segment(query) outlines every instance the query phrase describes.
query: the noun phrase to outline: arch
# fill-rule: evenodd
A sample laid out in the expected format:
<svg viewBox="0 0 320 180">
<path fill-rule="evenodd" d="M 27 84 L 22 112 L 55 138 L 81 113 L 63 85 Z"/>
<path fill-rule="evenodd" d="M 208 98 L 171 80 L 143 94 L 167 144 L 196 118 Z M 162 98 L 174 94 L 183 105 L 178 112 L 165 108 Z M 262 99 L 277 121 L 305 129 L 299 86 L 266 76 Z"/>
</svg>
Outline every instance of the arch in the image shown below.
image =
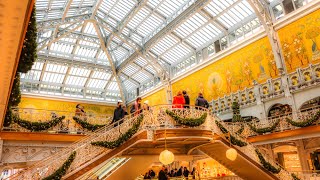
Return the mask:
<svg viewBox="0 0 320 180">
<path fill-rule="evenodd" d="M 299 108 L 299 110 L 307 109 L 312 107 L 319 106 L 320 106 L 320 96 L 319 96 L 317 97 L 316 97 L 307 101 L 304 102 Z"/>
<path fill-rule="evenodd" d="M 285 114 L 293 112 L 292 111 L 292 109 L 289 104 L 287 104 L 277 103 L 269 107 L 268 111 L 267 112 L 267 116 L 270 117 L 277 116 L 281 116 Z"/>
<path fill-rule="evenodd" d="M 309 102 L 308 101 L 313 99 L 319 97 L 320 88 L 318 85 L 318 87 L 307 89 L 304 90 L 294 94 L 295 103 L 297 108 L 297 109 L 301 109 L 301 107 L 305 102 Z"/>
</svg>

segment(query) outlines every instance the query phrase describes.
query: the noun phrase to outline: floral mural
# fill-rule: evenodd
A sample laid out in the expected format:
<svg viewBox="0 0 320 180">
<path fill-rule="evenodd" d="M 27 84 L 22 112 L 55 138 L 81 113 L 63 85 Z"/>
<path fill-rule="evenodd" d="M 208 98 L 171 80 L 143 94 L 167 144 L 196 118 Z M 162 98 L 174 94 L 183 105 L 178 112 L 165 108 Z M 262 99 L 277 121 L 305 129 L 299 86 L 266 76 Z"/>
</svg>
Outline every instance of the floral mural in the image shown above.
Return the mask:
<svg viewBox="0 0 320 180">
<path fill-rule="evenodd" d="M 299 67 L 305 67 L 312 63 L 319 63 L 320 61 L 320 11 L 318 10 L 284 27 L 278 31 L 281 43 L 282 49 L 283 54 L 287 69 L 288 72 L 292 72 Z"/>
<path fill-rule="evenodd" d="M 278 74 L 272 53 L 271 47 L 268 39 L 265 37 L 229 55 L 212 63 L 212 64 L 176 82 L 172 84 L 173 95 L 180 90 L 187 90 L 191 99 L 191 104 L 193 104 L 199 92 L 203 93 L 206 99 L 210 101 L 217 98 L 245 88 L 253 85 L 253 80 L 257 80 L 259 82 L 265 82 L 268 78 L 276 76 Z"/>
</svg>

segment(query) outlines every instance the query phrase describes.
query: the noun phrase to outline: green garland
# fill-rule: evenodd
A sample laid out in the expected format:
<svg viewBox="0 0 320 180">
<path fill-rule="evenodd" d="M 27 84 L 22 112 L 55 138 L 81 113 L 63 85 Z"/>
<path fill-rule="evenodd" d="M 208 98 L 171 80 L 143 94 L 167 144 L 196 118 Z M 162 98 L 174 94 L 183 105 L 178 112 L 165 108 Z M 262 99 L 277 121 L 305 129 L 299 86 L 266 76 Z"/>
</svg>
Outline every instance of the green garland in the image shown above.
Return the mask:
<svg viewBox="0 0 320 180">
<path fill-rule="evenodd" d="M 243 133 L 244 129 L 244 124 L 241 124 L 241 125 L 240 129 L 235 132 L 236 134 L 241 135 Z"/>
<path fill-rule="evenodd" d="M 42 179 L 43 180 L 59 180 L 64 176 L 74 160 L 76 155 L 76 151 L 73 151 L 72 153 L 60 168 L 55 171 L 54 173 L 47 177 Z"/>
<path fill-rule="evenodd" d="M 238 102 L 233 102 L 232 105 L 232 109 L 233 113 L 232 122 L 242 122 L 243 120 L 243 119 L 240 114 L 240 106 Z"/>
<path fill-rule="evenodd" d="M 300 179 L 296 174 L 292 173 L 291 174 L 291 175 L 293 179 L 294 180 L 300 180 Z"/>
<path fill-rule="evenodd" d="M 4 126 L 7 127 L 12 123 L 12 112 L 11 108 L 14 107 L 18 106 L 21 100 L 20 82 L 20 75 L 21 74 L 17 73 L 16 74 L 12 87 L 9 99 L 6 113 L 4 121 Z"/>
<path fill-rule="evenodd" d="M 232 144 L 237 146 L 242 147 L 247 145 L 247 143 L 242 141 L 238 139 L 232 135 L 230 135 L 230 139 L 230 140 Z M 222 132 L 222 133 L 226 134 L 230 132 L 225 128 L 224 129 L 223 125 L 216 120 L 215 121 L 215 122 Z M 226 136 L 228 140 L 229 137 L 227 136 Z"/>
<path fill-rule="evenodd" d="M 13 116 L 13 121 L 19 125 L 20 126 L 29 130 L 34 131 L 39 131 L 46 130 L 57 125 L 59 123 L 66 117 L 64 116 L 58 117 L 46 122 L 32 122 L 25 120 L 23 120 L 16 116 Z"/>
<path fill-rule="evenodd" d="M 143 121 L 143 115 L 139 115 L 138 119 L 137 117 L 137 122 L 135 122 L 131 128 L 124 134 L 121 135 L 117 140 L 109 142 L 107 141 L 101 141 L 91 142 L 91 144 L 95 146 L 99 146 L 104 147 L 109 149 L 113 149 L 120 146 L 121 145 L 132 137 L 138 130 L 142 121 Z"/>
<path fill-rule="evenodd" d="M 297 122 L 292 120 L 288 118 L 286 118 L 286 121 L 292 125 L 298 127 L 307 127 L 311 125 L 317 121 L 318 119 L 319 121 L 320 115 L 320 111 L 318 111 L 313 117 L 305 121 L 301 122 Z"/>
<path fill-rule="evenodd" d="M 82 126 L 80 127 L 87 129 L 91 131 L 95 131 L 95 130 L 100 128 L 106 125 L 106 124 L 101 125 L 99 124 L 91 124 L 87 122 L 76 116 L 73 117 L 73 118 L 77 124 L 78 123 L 80 125 Z"/>
<path fill-rule="evenodd" d="M 205 122 L 207 115 L 207 113 L 206 112 L 201 115 L 201 117 L 197 118 L 182 118 L 177 115 L 173 112 L 169 110 L 166 110 L 166 113 L 171 117 L 178 123 L 182 125 L 188 126 L 191 127 L 199 126 Z"/>
<path fill-rule="evenodd" d="M 265 169 L 275 174 L 278 174 L 281 170 L 280 166 L 279 168 L 277 168 L 275 167 L 268 162 L 267 162 L 263 156 L 259 151 L 258 149 L 255 149 L 255 151 L 259 159 L 261 164 L 262 164 Z"/>
<path fill-rule="evenodd" d="M 261 134 L 274 131 L 277 126 L 279 125 L 280 121 L 280 119 L 278 119 L 272 126 L 263 128 L 256 128 L 253 124 L 252 126 L 249 122 L 248 125 L 252 131 L 257 132 L 255 133 Z"/>
<path fill-rule="evenodd" d="M 20 58 L 17 71 L 19 72 L 26 73 L 31 69 L 34 63 L 37 58 L 37 30 L 36 13 L 36 9 L 34 5 L 33 9 L 28 25 L 26 33 L 24 40 L 23 46 L 21 52 Z"/>
</svg>

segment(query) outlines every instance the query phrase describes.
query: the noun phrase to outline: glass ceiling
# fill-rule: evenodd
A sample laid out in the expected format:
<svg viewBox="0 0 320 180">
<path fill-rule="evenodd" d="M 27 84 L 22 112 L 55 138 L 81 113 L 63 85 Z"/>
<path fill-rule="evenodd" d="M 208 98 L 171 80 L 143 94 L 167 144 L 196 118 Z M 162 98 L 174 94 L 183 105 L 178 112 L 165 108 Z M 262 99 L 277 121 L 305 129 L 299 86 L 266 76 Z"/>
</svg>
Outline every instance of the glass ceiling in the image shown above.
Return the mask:
<svg viewBox="0 0 320 180">
<path fill-rule="evenodd" d="M 249 31 L 260 25 L 252 9 L 246 0 L 106 0 L 36 0 L 36 16 L 38 24 L 38 60 L 34 65 L 31 71 L 26 74 L 22 74 L 22 91 L 27 92 L 98 100 L 112 102 L 124 100 L 129 93 L 151 82 L 159 82 L 159 69 L 154 64 L 158 64 L 163 71 L 168 71 L 174 67 L 179 67 L 184 62 L 193 58 L 198 51 L 209 46 L 219 39 L 223 49 L 223 39 L 231 33 L 243 36 Z"/>
</svg>

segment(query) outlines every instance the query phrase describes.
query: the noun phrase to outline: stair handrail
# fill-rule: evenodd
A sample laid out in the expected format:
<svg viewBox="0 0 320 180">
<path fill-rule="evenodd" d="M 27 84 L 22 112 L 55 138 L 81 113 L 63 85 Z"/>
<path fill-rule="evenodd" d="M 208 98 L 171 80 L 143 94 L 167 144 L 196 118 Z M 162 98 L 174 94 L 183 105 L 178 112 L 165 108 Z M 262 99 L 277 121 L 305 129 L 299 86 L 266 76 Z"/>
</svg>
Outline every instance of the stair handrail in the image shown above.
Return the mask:
<svg viewBox="0 0 320 180">
<path fill-rule="evenodd" d="M 65 161 L 71 152 L 76 150 L 93 141 L 93 140 L 97 140 L 103 136 L 107 136 L 109 131 L 116 129 L 116 130 L 120 129 L 127 123 L 133 123 L 137 118 L 137 116 L 133 116 L 135 117 L 124 118 L 122 124 L 118 124 L 122 121 L 118 121 L 109 125 L 107 125 L 90 134 L 89 134 L 85 137 L 73 143 L 57 152 L 53 155 L 46 158 L 36 163 L 35 163 L 23 170 L 18 172 L 15 174 L 9 177 L 10 178 L 19 179 L 19 175 L 26 173 L 26 172 L 35 168 L 39 166 L 47 166 L 47 161 L 54 159 L 54 160 L 49 162 L 54 165 L 54 163 L 58 164 L 58 167 L 62 165 L 63 161 Z M 77 154 L 76 158 L 82 155 L 78 154 Z M 32 177 L 31 179 L 38 178 L 36 177 Z M 73 165 L 69 168 L 72 169 Z M 104 138 L 107 139 L 107 137 Z M 42 176 L 41 173 L 40 176 Z M 57 161 L 60 160 L 59 162 Z"/>
<path fill-rule="evenodd" d="M 247 143 L 247 145 L 242 147 L 234 146 L 236 148 L 248 156 L 253 160 L 262 166 L 263 169 L 263 166 L 258 157 L 256 154 L 255 149 L 256 149 L 260 150 L 260 152 L 266 160 L 268 162 L 273 165 L 280 167 L 281 169 L 279 173 L 273 175 L 276 175 L 279 179 L 284 180 L 292 179 L 292 178 L 289 172 L 288 172 L 279 164 L 272 159 L 269 155 L 265 153 L 251 143 L 246 140 L 246 138 L 243 138 L 238 135 L 230 130 L 229 126 L 218 117 L 214 114 L 212 114 L 212 122 L 210 123 L 212 126 L 213 131 L 226 140 L 229 141 L 225 136 L 225 135 L 220 129 L 213 120 L 218 119 L 219 123 L 223 125 L 230 133 L 233 136 L 238 139 Z"/>
<path fill-rule="evenodd" d="M 51 156 L 50 156 L 39 162 L 35 163 L 27 168 L 9 177 L 9 178 L 20 179 L 37 179 L 45 177 L 53 172 L 56 168 L 60 167 L 67 158 L 71 152 L 79 150 L 87 145 L 88 151 L 95 149 L 99 149 L 97 155 L 102 155 L 112 150 L 107 150 L 104 148 L 97 147 L 90 144 L 91 142 L 109 138 L 109 142 L 111 136 L 116 137 L 119 137 L 120 133 L 116 134 L 119 136 L 117 136 L 113 133 L 118 133 L 118 129 L 122 129 L 122 132 L 127 129 L 131 127 L 130 123 L 133 124 L 137 120 L 138 116 L 129 116 L 129 118 L 124 118 L 124 122 L 121 124 L 119 124 L 120 120 L 114 123 L 103 127 L 81 139 L 75 142 Z M 140 125 L 140 130 L 148 129 L 150 125 L 157 128 L 161 128 L 162 124 L 159 120 L 158 116 L 164 116 L 165 121 L 169 118 L 165 113 L 166 109 L 172 110 L 176 109 L 171 106 L 173 105 L 159 105 L 151 107 L 148 111 L 144 111 L 142 114 L 148 118 L 145 119 L 149 119 L 149 123 Z M 77 159 L 81 158 L 81 156 L 87 154 L 85 153 L 77 152 L 76 158 L 69 169 L 67 175 L 75 171 L 80 165 L 80 167 L 87 163 L 86 159 L 79 161 L 83 164 L 77 164 Z M 188 115 L 190 117 L 199 117 L 205 111 L 197 109 L 198 107 L 191 107 Z M 47 171 L 45 173 L 41 173 L 41 169 L 43 169 L 47 167 Z M 126 128 L 122 128 L 126 123 L 129 124 Z M 48 170 L 48 166 L 55 167 Z M 181 113 L 182 111 L 177 110 L 176 113 Z M 97 156 L 90 158 L 86 158 L 91 160 Z M 116 128 L 113 126 L 117 126 Z"/>
</svg>

